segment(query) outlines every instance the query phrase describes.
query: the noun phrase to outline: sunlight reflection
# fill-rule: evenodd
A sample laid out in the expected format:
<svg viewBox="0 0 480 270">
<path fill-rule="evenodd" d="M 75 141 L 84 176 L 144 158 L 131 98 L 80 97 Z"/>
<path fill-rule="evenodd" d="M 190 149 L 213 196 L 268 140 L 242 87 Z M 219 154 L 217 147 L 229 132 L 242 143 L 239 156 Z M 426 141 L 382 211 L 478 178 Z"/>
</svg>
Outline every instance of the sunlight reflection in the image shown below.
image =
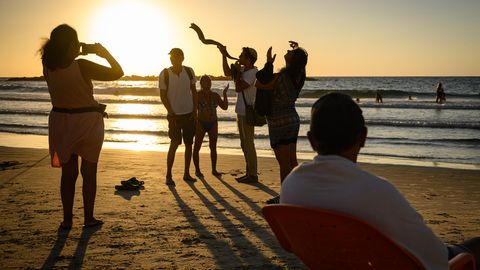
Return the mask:
<svg viewBox="0 0 480 270">
<path fill-rule="evenodd" d="M 149 106 L 145 106 L 142 104 L 121 104 L 123 105 L 117 107 L 117 112 L 120 114 L 125 114 L 146 115 L 146 114 L 150 115 L 154 113 L 151 109 L 151 107 Z M 126 99 L 124 95 L 124 99 L 128 100 L 128 96 Z M 132 98 L 134 97 L 133 95 Z M 140 121 L 142 120 L 137 120 Z"/>
</svg>

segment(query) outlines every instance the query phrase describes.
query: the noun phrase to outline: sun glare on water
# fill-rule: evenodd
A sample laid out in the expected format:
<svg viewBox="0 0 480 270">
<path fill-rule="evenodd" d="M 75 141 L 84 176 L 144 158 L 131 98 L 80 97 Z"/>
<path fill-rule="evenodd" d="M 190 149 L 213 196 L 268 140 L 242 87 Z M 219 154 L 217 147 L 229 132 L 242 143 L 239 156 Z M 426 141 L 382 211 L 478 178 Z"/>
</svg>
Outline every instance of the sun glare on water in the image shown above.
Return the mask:
<svg viewBox="0 0 480 270">
<path fill-rule="evenodd" d="M 113 1 L 103 4 L 93 16 L 91 20 L 89 35 L 83 42 L 90 43 L 98 42 L 108 49 L 121 65 L 126 75 L 154 75 L 158 74 L 161 68 L 167 64 L 168 58 L 167 54 L 172 45 L 170 43 L 172 39 L 169 23 L 169 19 L 162 7 L 158 3 L 146 1 L 135 1 Z"/>
</svg>

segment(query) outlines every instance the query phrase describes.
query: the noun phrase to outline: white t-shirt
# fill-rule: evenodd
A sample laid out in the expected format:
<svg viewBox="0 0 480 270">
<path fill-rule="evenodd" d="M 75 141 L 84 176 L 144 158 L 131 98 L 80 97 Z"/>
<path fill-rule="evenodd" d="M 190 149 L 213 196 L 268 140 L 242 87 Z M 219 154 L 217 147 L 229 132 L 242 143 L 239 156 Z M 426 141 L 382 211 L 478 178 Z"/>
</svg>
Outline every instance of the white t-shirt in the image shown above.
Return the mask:
<svg viewBox="0 0 480 270">
<path fill-rule="evenodd" d="M 317 155 L 312 162 L 306 162 L 297 167 L 287 176 L 282 185 L 280 197 L 280 203 L 327 209 L 346 213 L 357 217 L 376 227 L 398 244 L 416 256 L 427 269 L 437 270 L 448 269 L 448 254 L 446 245 L 426 226 L 423 219 L 396 188 L 389 182 L 360 169 L 356 164 L 342 157 L 333 155 L 329 156 Z"/>
<path fill-rule="evenodd" d="M 243 91 L 245 96 L 246 102 L 249 105 L 253 105 L 255 100 L 256 93 L 256 89 L 255 85 L 257 69 L 258 68 L 254 67 L 244 72 L 243 71 L 244 67 L 242 67 L 242 72 L 241 79 L 250 85 Z M 242 92 L 238 92 L 237 95 L 237 100 L 235 110 L 236 113 L 240 115 L 245 116 L 246 114 L 245 109 L 245 105 L 243 97 Z"/>
<path fill-rule="evenodd" d="M 179 75 L 175 74 L 170 68 L 168 68 L 169 78 L 169 85 L 167 95 L 169 101 L 173 111 L 177 115 L 182 115 L 187 114 L 193 112 L 193 100 L 191 92 L 191 85 L 195 85 L 196 81 L 195 75 L 193 69 L 189 67 L 182 67 L 182 70 Z M 164 78 L 164 71 L 163 69 L 159 76 L 159 88 L 165 90 L 167 89 Z M 191 81 L 186 69 L 190 69 L 192 76 Z"/>
</svg>

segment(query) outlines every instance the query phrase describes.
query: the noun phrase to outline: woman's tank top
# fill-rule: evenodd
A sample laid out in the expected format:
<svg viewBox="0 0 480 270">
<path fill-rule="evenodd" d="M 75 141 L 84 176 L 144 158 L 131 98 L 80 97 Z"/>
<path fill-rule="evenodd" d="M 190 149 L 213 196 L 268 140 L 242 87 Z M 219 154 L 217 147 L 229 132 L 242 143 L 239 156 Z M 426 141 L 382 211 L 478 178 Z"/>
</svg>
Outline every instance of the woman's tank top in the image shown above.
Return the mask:
<svg viewBox="0 0 480 270">
<path fill-rule="evenodd" d="M 93 86 L 91 82 L 86 82 L 81 73 L 77 60 L 74 60 L 68 67 L 51 71 L 46 68 L 45 75 L 51 99 L 52 105 L 56 107 L 69 109 L 76 108 L 89 107 L 98 106 L 98 102 L 94 100 L 93 93 Z"/>
</svg>

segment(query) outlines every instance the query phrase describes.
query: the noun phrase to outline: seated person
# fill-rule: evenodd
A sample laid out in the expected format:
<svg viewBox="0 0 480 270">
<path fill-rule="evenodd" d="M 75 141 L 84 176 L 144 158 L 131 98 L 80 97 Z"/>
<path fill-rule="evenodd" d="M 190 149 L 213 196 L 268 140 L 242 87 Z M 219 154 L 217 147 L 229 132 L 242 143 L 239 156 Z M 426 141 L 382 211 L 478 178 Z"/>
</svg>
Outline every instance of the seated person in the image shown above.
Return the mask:
<svg viewBox="0 0 480 270">
<path fill-rule="evenodd" d="M 292 171 L 282 184 L 280 199 L 280 203 L 327 209 L 345 213 L 355 216 L 376 227 L 398 244 L 416 256 L 426 269 L 449 269 L 448 260 L 458 254 L 464 252 L 469 252 L 476 256 L 477 262 L 480 255 L 480 237 L 475 238 L 460 245 L 447 246 L 426 226 L 422 217 L 390 182 L 364 171 L 357 166 L 356 162 L 360 149 L 364 146 L 367 135 L 367 130 L 361 109 L 349 96 L 338 93 L 330 93 L 320 98 L 312 107 L 310 130 L 307 134 L 312 147 L 318 154 L 312 162 L 303 163 Z"/>
</svg>

